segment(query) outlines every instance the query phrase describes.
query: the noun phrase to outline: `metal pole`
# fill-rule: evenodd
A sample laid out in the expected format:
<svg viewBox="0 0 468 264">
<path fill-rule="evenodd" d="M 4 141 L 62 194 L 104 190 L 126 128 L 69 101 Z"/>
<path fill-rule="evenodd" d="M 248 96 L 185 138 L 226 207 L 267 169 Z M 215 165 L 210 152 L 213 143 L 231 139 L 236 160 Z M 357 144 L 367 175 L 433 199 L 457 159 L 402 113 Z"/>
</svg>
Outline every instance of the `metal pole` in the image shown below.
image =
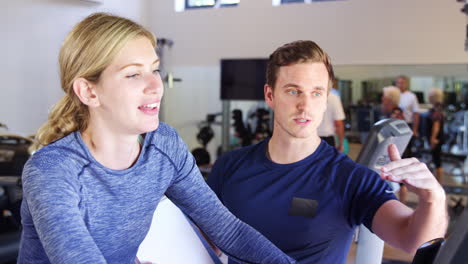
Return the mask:
<svg viewBox="0 0 468 264">
<path fill-rule="evenodd" d="M 230 135 L 230 122 L 231 118 L 230 109 L 230 102 L 227 100 L 222 100 L 222 147 L 223 153 L 227 152 L 231 149 L 229 149 Z"/>
</svg>

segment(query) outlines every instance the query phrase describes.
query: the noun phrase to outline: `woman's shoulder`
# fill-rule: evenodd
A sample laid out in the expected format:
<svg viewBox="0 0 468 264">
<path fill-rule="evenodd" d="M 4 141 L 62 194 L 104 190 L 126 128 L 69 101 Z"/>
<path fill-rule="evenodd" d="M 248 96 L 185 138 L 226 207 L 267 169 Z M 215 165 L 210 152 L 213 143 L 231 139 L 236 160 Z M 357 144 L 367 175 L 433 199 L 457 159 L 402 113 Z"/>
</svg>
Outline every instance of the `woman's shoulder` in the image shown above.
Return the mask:
<svg viewBox="0 0 468 264">
<path fill-rule="evenodd" d="M 163 122 L 159 122 L 158 128 L 152 131 L 147 133 L 146 136 L 149 137 L 150 142 L 153 142 L 159 138 L 177 138 L 178 136 L 177 132 L 174 128 L 167 124 Z"/>
<path fill-rule="evenodd" d="M 166 123 L 160 122 L 158 128 L 148 133 L 147 133 L 145 137 L 149 137 L 148 138 L 147 142 L 150 142 L 148 143 L 154 145 L 157 147 L 172 146 L 175 144 L 177 145 L 183 143 L 183 141 L 176 130 L 176 129 Z"/>
<path fill-rule="evenodd" d="M 80 167 L 79 164 L 83 164 L 87 163 L 86 154 L 83 148 L 79 143 L 74 132 L 60 139 L 53 142 L 48 145 L 43 147 L 37 151 L 33 154 L 25 165 L 25 169 L 28 167 L 33 167 L 36 169 L 46 170 L 54 168 L 67 168 L 67 170 L 71 170 L 75 167 Z"/>
<path fill-rule="evenodd" d="M 186 148 L 186 145 L 175 129 L 166 123 L 160 122 L 158 128 L 155 130 L 150 132 L 145 135 L 145 143 L 147 147 L 153 147 L 166 154 L 169 155 L 172 153 L 177 152 L 182 148 Z"/>
</svg>

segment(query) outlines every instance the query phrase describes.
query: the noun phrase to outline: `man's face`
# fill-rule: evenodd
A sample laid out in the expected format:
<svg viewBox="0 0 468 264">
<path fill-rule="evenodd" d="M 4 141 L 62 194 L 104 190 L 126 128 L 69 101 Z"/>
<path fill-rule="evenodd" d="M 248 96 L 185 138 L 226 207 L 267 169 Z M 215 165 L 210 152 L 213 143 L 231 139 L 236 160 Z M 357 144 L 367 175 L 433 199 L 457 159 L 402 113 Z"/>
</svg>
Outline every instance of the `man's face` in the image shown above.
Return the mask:
<svg viewBox="0 0 468 264">
<path fill-rule="evenodd" d="M 403 77 L 399 77 L 400 78 L 397 78 L 396 82 L 396 86 L 401 90 L 399 91 L 404 92 L 408 90 L 408 81 L 407 79 Z"/>
<path fill-rule="evenodd" d="M 299 138 L 304 139 L 313 137 L 317 137 L 317 128 L 321 122 L 327 105 L 327 92 L 329 81 L 327 69 L 323 63 L 307 62 L 309 63 L 300 63 L 287 66 L 283 66 L 279 69 L 274 91 L 269 85 L 265 85 L 264 89 L 266 102 L 274 111 L 274 134 L 282 138 Z"/>
</svg>

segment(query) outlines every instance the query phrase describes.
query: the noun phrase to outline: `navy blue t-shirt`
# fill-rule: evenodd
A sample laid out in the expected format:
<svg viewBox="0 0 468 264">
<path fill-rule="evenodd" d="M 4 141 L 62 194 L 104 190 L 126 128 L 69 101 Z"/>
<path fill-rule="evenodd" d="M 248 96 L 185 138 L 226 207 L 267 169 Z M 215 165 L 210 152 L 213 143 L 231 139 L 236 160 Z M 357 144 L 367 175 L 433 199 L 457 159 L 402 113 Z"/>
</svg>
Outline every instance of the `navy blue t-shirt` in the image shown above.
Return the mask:
<svg viewBox="0 0 468 264">
<path fill-rule="evenodd" d="M 223 203 L 232 213 L 264 235 L 283 251 L 301 263 L 345 263 L 354 229 L 362 223 L 371 230 L 374 215 L 383 203 L 396 198 L 394 194 L 385 191 L 391 189 L 385 181 L 381 180 L 378 174 L 366 167 L 356 163 L 323 141 L 314 153 L 302 160 L 291 164 L 277 164 L 265 157 L 268 139 L 256 144 L 225 154 L 217 160 L 208 179 L 208 183 Z M 235 263 L 231 259 L 229 263 Z"/>
</svg>

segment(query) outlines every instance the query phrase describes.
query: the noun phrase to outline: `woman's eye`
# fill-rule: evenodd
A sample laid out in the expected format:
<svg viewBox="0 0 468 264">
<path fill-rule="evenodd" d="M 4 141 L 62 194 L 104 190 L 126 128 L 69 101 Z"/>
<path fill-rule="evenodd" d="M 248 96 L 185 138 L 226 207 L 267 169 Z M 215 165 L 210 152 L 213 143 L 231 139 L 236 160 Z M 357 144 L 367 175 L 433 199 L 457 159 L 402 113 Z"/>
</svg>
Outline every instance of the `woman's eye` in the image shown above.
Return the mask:
<svg viewBox="0 0 468 264">
<path fill-rule="evenodd" d="M 127 75 L 126 78 L 135 78 L 139 76 L 139 74 L 137 73 L 135 74 Z"/>
<path fill-rule="evenodd" d="M 160 69 L 157 69 L 153 71 L 153 74 L 157 75 L 155 74 L 159 75 L 160 73 Z"/>
</svg>

